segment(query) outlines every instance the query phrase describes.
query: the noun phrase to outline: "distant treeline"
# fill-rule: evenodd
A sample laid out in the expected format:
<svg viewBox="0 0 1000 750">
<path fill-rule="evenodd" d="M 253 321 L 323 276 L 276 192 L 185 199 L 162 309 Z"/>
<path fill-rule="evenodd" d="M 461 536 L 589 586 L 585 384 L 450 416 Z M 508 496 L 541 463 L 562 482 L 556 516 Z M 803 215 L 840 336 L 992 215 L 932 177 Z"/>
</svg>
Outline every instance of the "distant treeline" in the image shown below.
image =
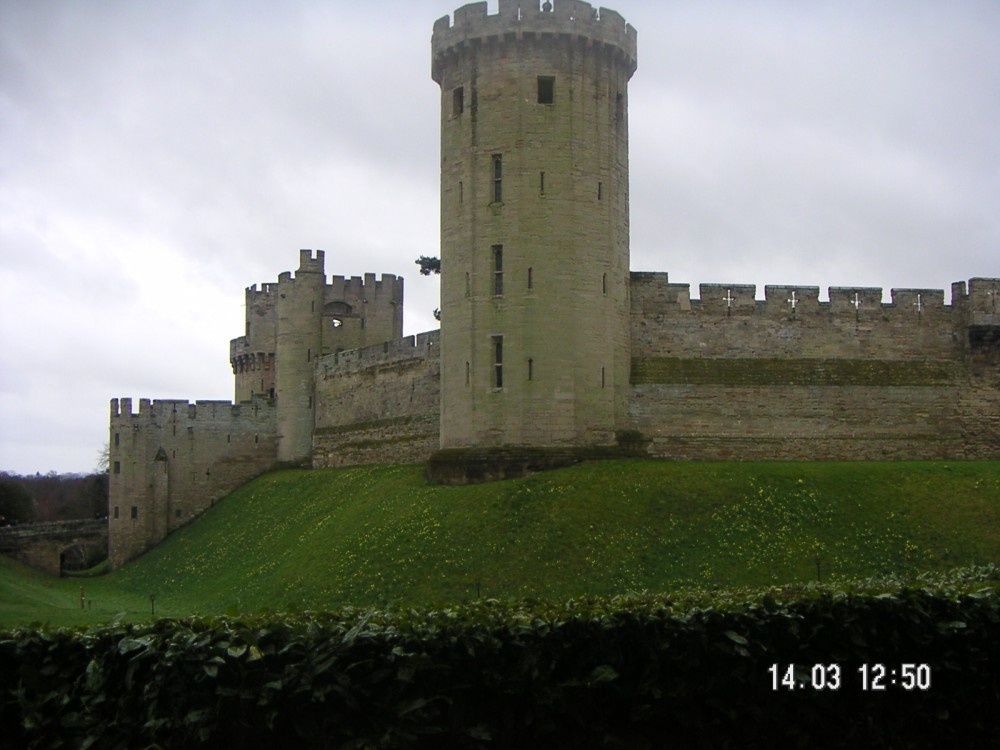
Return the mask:
<svg viewBox="0 0 1000 750">
<path fill-rule="evenodd" d="M 102 473 L 85 475 L 48 473 L 24 476 L 0 471 L 0 525 L 76 519 L 104 518 L 107 514 L 108 502 L 108 474 Z"/>
</svg>

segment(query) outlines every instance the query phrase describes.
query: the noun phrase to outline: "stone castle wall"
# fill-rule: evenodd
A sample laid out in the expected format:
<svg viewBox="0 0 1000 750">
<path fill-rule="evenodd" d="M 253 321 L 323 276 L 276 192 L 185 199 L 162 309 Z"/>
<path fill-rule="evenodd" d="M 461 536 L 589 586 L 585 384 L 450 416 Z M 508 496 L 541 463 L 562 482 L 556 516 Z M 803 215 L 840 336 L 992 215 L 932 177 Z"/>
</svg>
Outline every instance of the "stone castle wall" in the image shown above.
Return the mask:
<svg viewBox="0 0 1000 750">
<path fill-rule="evenodd" d="M 277 454 L 275 403 L 261 397 L 239 405 L 221 401 L 140 400 L 138 412 L 134 413 L 131 398 L 111 399 L 109 467 L 110 471 L 109 558 L 114 568 L 160 542 L 169 533 L 207 510 L 215 501 L 274 465 Z"/>
<path fill-rule="evenodd" d="M 891 303 L 882 303 L 882 289 L 832 288 L 821 303 L 818 287 L 768 286 L 761 301 L 752 285 L 701 284 L 698 298 L 692 298 L 689 284 L 671 284 L 666 273 L 630 274 L 631 336 L 630 426 L 648 438 L 651 456 L 688 460 L 997 459 L 1000 454 L 1000 318 L 995 307 L 1000 279 L 978 279 L 953 285 L 951 305 L 942 290 L 891 290 Z M 111 400 L 111 495 L 109 548 L 113 567 L 143 552 L 245 481 L 273 466 L 278 458 L 277 400 L 258 396 L 247 402 L 140 400 L 137 414 L 130 399 Z M 434 331 L 313 358 L 311 462 L 314 467 L 425 462 L 440 446 L 441 332 Z"/>
<path fill-rule="evenodd" d="M 828 302 L 820 302 L 817 287 L 767 286 L 764 301 L 756 300 L 752 285 L 701 285 L 699 299 L 692 299 L 688 285 L 670 284 L 666 274 L 632 274 L 631 301 L 633 319 L 631 416 L 634 427 L 651 440 L 651 455 L 682 459 L 878 459 L 993 458 L 1000 456 L 997 346 L 973 346 L 967 325 L 976 309 L 986 328 L 1000 325 L 1000 319 L 988 311 L 1000 281 L 974 278 L 967 293 L 964 283 L 953 287 L 953 305 L 945 305 L 943 290 L 891 290 L 892 303 L 882 304 L 882 289 L 830 288 Z"/>
<path fill-rule="evenodd" d="M 1000 340 L 971 336 L 969 330 L 1000 330 L 1000 319 L 991 308 L 1000 280 L 978 279 L 952 287 L 953 304 L 946 304 L 943 289 L 893 289 L 886 304 L 878 288 L 832 288 L 822 303 L 818 287 L 768 286 L 761 301 L 752 285 L 703 284 L 693 299 L 688 284 L 671 284 L 666 273 L 631 274 L 632 356 L 630 411 L 632 426 L 650 439 L 650 455 L 687 460 L 974 459 L 1000 457 Z M 423 462 L 436 450 L 440 377 L 439 332 L 435 332 L 322 358 L 317 377 L 317 412 L 313 462 L 315 466 Z"/>
<path fill-rule="evenodd" d="M 438 448 L 440 416 L 440 331 L 432 331 L 378 345 L 326 356 L 318 362 L 316 382 L 316 424 L 313 447 L 313 466 L 320 467 L 378 463 L 420 463 Z"/>
</svg>

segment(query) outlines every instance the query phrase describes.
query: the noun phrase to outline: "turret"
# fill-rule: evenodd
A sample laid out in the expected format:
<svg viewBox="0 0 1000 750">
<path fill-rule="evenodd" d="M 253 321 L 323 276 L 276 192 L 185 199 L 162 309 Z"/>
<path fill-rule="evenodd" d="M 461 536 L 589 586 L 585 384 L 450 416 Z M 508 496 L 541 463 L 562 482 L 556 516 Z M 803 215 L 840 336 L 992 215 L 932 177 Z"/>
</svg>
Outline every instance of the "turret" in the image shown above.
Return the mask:
<svg viewBox="0 0 1000 750">
<path fill-rule="evenodd" d="M 275 388 L 277 401 L 278 461 L 297 463 L 308 461 L 311 455 L 314 418 L 314 383 L 316 360 L 321 354 L 323 335 L 322 326 L 325 289 L 324 251 L 301 250 L 300 265 L 293 278 L 289 271 L 279 275 L 276 304 L 278 326 L 276 340 L 275 373 Z"/>
</svg>

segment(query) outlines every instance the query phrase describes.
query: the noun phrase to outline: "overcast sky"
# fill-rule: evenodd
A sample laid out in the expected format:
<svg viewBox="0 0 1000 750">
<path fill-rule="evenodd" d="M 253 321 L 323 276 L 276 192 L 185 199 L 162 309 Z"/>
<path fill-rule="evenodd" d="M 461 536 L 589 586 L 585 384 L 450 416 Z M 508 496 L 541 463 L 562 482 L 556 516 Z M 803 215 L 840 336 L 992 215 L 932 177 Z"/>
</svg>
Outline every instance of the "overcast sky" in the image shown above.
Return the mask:
<svg viewBox="0 0 1000 750">
<path fill-rule="evenodd" d="M 438 254 L 438 88 L 430 79 L 431 24 L 460 3 L 441 1 L 237 0 L 0 0 L 0 468 L 23 473 L 91 470 L 108 435 L 108 401 L 113 397 L 232 399 L 228 341 L 244 332 L 243 289 L 297 267 L 298 248 L 325 249 L 328 274 L 396 273 L 406 276 L 405 334 L 434 329 L 438 281 L 418 276 L 415 257 Z M 1000 3 L 995 0 L 657 0 L 610 2 L 638 31 L 638 69 L 630 84 L 631 258 L 632 270 L 667 271 L 674 283 L 733 283 L 780 284 L 844 286 L 898 287 L 944 288 L 974 276 L 1000 276 Z"/>
</svg>

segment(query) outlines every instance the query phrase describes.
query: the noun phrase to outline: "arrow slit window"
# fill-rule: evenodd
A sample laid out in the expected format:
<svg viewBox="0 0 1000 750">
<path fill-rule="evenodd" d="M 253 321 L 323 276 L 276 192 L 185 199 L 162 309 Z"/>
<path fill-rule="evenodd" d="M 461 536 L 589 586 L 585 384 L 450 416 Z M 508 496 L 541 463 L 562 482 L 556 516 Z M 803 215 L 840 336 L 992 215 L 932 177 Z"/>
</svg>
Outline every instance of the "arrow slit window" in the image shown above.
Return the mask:
<svg viewBox="0 0 1000 750">
<path fill-rule="evenodd" d="M 492 154 L 493 176 L 493 202 L 498 203 L 502 202 L 502 175 L 503 167 L 501 154 Z"/>
<path fill-rule="evenodd" d="M 492 245 L 494 279 L 494 287 L 493 292 L 495 296 L 503 296 L 503 245 Z"/>
<path fill-rule="evenodd" d="M 499 389 L 503 387 L 503 335 L 492 336 L 494 352 L 494 384 L 495 388 Z"/>
</svg>

